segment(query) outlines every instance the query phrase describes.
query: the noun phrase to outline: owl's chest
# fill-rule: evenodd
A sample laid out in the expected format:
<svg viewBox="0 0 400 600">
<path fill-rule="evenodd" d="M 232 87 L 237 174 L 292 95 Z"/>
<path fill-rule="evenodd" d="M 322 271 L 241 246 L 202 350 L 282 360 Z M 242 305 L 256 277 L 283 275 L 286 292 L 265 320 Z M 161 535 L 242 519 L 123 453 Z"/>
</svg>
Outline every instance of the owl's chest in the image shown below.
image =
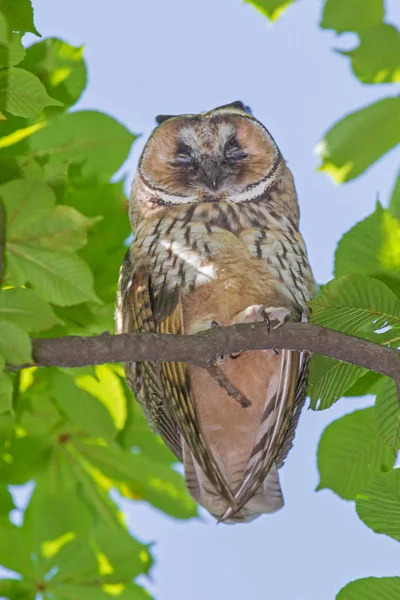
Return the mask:
<svg viewBox="0 0 400 600">
<path fill-rule="evenodd" d="M 183 226 L 178 222 L 174 224 L 164 222 L 157 227 L 147 228 L 147 234 L 136 240 L 141 263 L 145 264 L 151 276 L 152 285 L 155 295 L 172 293 L 179 288 L 184 307 L 190 306 L 190 312 L 208 313 L 219 316 L 218 320 L 230 322 L 230 316 L 252 304 L 263 304 L 270 277 L 265 260 L 261 262 L 257 256 L 255 242 L 262 234 L 255 229 L 251 235 L 249 230 L 234 231 L 201 221 L 192 222 Z"/>
</svg>

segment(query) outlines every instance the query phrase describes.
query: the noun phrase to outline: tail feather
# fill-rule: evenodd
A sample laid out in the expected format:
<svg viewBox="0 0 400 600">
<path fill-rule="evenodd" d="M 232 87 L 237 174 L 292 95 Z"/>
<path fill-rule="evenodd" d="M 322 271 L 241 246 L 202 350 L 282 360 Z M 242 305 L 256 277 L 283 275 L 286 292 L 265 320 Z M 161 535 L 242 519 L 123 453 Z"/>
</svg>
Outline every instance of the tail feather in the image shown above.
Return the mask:
<svg viewBox="0 0 400 600">
<path fill-rule="evenodd" d="M 230 519 L 242 509 L 257 492 L 264 480 L 268 481 L 268 475 L 275 466 L 276 457 L 285 438 L 286 430 L 291 420 L 297 380 L 298 376 L 299 358 L 297 353 L 289 350 L 282 350 L 279 380 L 275 394 L 266 400 L 262 422 L 257 434 L 252 454 L 244 473 L 241 483 L 234 495 L 238 508 L 234 509 L 228 506 L 219 521 Z M 266 501 L 268 502 L 268 486 L 264 489 Z"/>
</svg>

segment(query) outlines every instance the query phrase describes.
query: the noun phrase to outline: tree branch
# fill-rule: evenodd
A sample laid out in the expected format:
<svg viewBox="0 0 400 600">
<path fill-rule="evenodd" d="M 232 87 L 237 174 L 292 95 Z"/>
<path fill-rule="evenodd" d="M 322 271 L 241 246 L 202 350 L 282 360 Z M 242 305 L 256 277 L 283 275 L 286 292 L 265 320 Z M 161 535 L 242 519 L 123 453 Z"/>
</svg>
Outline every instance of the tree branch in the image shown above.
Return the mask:
<svg viewBox="0 0 400 600">
<path fill-rule="evenodd" d="M 114 336 L 107 333 L 98 336 L 86 337 L 71 336 L 59 338 L 33 339 L 34 363 L 27 365 L 9 366 L 9 371 L 31 366 L 50 366 L 75 367 L 117 362 L 152 360 L 157 361 L 170 361 L 190 363 L 209 369 L 213 359 L 219 355 L 258 349 L 288 349 L 316 353 L 360 366 L 393 378 L 400 390 L 400 353 L 396 350 L 339 332 L 308 323 L 288 323 L 278 329 L 268 332 L 265 323 L 242 324 L 226 327 L 213 328 L 194 335 L 179 335 L 144 333 L 123 334 Z"/>
</svg>

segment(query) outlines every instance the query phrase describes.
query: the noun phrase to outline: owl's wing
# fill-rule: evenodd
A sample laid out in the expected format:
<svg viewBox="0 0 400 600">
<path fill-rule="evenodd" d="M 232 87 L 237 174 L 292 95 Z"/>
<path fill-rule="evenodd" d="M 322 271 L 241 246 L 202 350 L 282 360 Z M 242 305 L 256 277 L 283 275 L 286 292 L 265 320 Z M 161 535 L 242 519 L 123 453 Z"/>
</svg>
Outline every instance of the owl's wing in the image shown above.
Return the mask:
<svg viewBox="0 0 400 600">
<path fill-rule="evenodd" d="M 160 364 L 152 361 L 147 361 L 133 364 L 129 362 L 126 368 L 127 379 L 134 392 L 151 427 L 158 432 L 177 457 L 182 461 L 182 436 L 189 447 L 195 459 L 212 484 L 229 505 L 236 508 L 234 497 L 200 431 L 191 395 L 188 367 L 185 363 L 164 362 Z M 119 287 L 119 298 L 117 312 L 118 333 L 145 331 L 174 334 L 184 334 L 182 310 L 179 290 L 170 291 L 165 287 L 154 292 L 149 274 L 143 269 L 135 270 L 129 251 L 121 268 Z"/>
<path fill-rule="evenodd" d="M 161 377 L 160 365 L 152 361 L 125 364 L 126 378 L 150 426 L 155 432 L 159 433 L 166 444 L 180 461 L 182 461 L 182 449 L 180 433 L 176 422 L 169 410 L 165 401 Z M 117 333 L 148 332 L 156 332 L 157 328 L 152 311 L 149 286 L 149 278 L 143 269 L 136 270 L 128 250 L 121 267 L 118 288 L 117 319 Z"/>
</svg>

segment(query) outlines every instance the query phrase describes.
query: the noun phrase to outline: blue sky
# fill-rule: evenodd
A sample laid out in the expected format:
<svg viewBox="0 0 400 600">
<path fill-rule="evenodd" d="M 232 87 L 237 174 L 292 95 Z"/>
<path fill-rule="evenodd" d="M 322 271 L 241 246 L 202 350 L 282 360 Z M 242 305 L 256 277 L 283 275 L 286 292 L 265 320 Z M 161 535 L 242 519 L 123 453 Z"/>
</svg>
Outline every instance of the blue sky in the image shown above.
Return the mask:
<svg viewBox="0 0 400 600">
<path fill-rule="evenodd" d="M 154 124 L 154 115 L 161 113 L 197 112 L 238 99 L 250 105 L 256 115 L 272 133 L 294 173 L 301 206 L 301 226 L 317 280 L 322 283 L 331 278 L 334 248 L 341 234 L 373 210 L 378 191 L 382 204 L 387 204 L 398 168 L 399 151 L 391 153 L 354 182 L 338 187 L 316 170 L 318 160 L 313 151 L 325 131 L 340 117 L 386 95 L 394 95 L 393 86 L 364 86 L 353 77 L 347 60 L 331 50 L 335 47 L 352 48 L 356 37 L 350 34 L 339 38 L 318 28 L 321 0 L 299 0 L 272 28 L 260 13 L 240 0 L 203 0 L 197 3 L 183 0 L 113 0 L 85 0 L 34 0 L 37 27 L 43 36 L 58 36 L 75 45 L 86 44 L 85 55 L 89 68 L 89 85 L 78 106 L 107 112 L 144 137 L 137 142 L 124 170 L 132 181 L 138 155 Z M 140 503 L 122 502 L 131 532 L 144 541 L 155 541 L 153 581 L 145 584 L 158 600 L 187 600 L 261 598 L 280 600 L 330 600 L 349 580 L 371 575 L 379 576 L 399 574 L 400 548 L 394 540 L 372 533 L 356 516 L 353 503 L 345 502 L 329 491 L 317 492 L 316 447 L 323 428 L 335 418 L 369 403 L 371 399 L 345 399 L 326 412 L 304 411 L 292 451 L 283 470 L 282 481 L 286 504 L 284 510 L 243 526 L 218 526 L 204 513 L 202 521 L 178 522 Z M 400 5 L 396 0 L 386 1 L 388 21 L 400 24 Z"/>
</svg>

